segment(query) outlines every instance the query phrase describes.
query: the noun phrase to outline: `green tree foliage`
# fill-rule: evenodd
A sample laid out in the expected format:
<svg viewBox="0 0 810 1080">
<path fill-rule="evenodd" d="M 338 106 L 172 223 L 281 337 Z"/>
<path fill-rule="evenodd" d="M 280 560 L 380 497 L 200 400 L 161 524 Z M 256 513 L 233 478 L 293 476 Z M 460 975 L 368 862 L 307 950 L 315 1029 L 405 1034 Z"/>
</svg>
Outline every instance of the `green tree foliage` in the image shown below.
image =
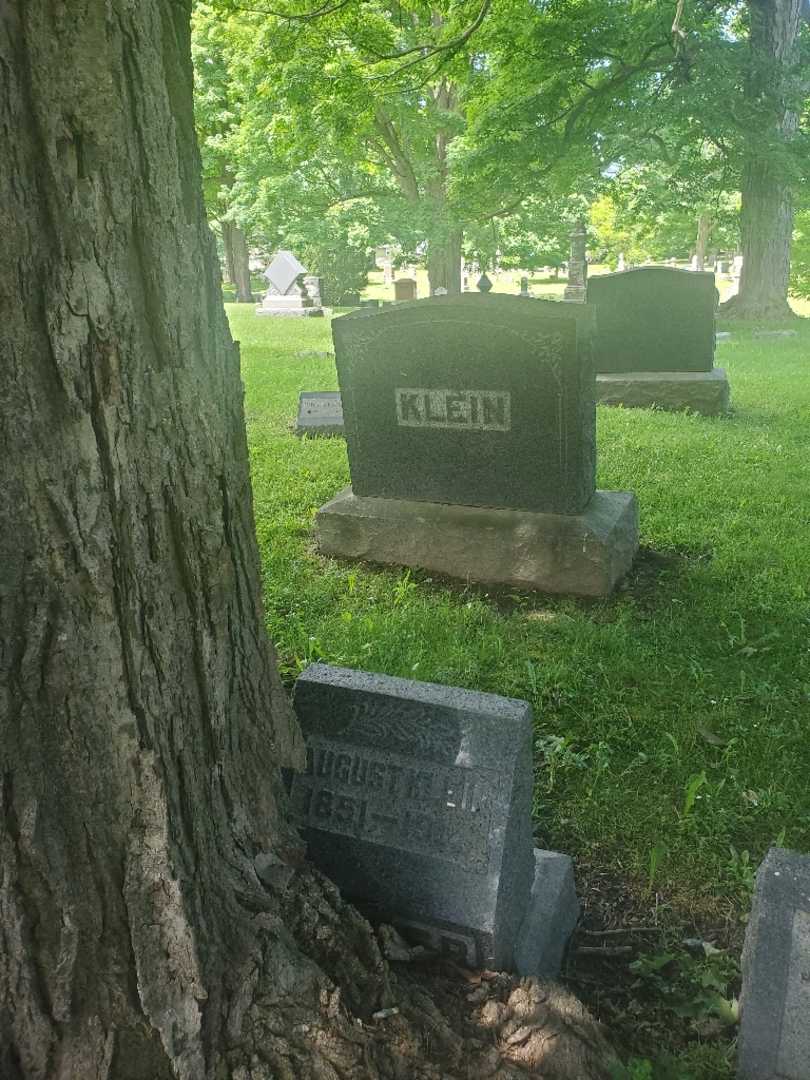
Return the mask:
<svg viewBox="0 0 810 1080">
<path fill-rule="evenodd" d="M 733 246 L 738 197 L 751 156 L 751 142 L 770 151 L 767 121 L 773 105 L 750 94 L 757 47 L 749 14 L 762 0 L 635 0 L 631 5 L 602 0 L 330 0 L 306 8 L 301 0 L 274 0 L 271 10 L 233 0 L 198 5 L 197 22 L 216 17 L 226 28 L 228 76 L 240 104 L 238 124 L 224 140 L 235 168 L 229 196 L 243 221 L 271 247 L 305 233 L 313 249 L 343 248 L 347 255 L 393 241 L 408 259 L 425 252 L 433 285 L 457 288 L 460 253 L 489 262 L 553 265 L 565 248 L 564 233 L 582 205 L 608 193 L 626 248 L 653 257 Z M 806 173 L 807 108 L 803 109 L 789 139 L 779 137 L 778 171 L 796 186 Z M 778 83 L 796 110 L 807 86 L 793 76 Z M 808 50 L 805 32 L 796 53 L 801 60 Z"/>
<path fill-rule="evenodd" d="M 276 15 L 241 9 L 238 4 L 223 1 L 197 7 L 196 24 L 219 17 L 230 40 L 229 74 L 243 103 L 238 129 L 226 142 L 237 167 L 230 194 L 253 235 L 261 235 L 268 247 L 303 239 L 311 249 L 341 248 L 347 256 L 380 243 L 396 243 L 406 259 L 426 254 L 433 287 L 459 288 L 461 254 L 489 263 L 501 256 L 512 260 L 521 249 L 534 264 L 553 264 L 567 244 L 560 241 L 582 199 L 567 198 L 576 171 L 581 176 L 580 191 L 592 184 L 593 168 L 574 170 L 552 187 L 548 168 L 529 175 L 492 170 L 486 149 L 487 129 L 474 127 L 475 112 L 484 107 L 512 23 L 539 18 L 538 8 L 527 0 L 483 0 L 478 7 L 446 0 L 426 5 L 418 1 L 371 0 L 364 4 L 335 2 L 304 15 L 300 5 L 280 0 Z"/>
</svg>

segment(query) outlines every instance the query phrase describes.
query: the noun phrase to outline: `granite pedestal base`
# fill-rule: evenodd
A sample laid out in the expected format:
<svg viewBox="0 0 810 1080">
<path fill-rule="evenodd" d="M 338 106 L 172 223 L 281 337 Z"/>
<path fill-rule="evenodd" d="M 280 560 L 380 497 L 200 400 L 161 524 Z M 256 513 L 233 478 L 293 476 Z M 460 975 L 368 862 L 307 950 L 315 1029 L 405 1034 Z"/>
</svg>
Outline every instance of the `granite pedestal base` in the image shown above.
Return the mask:
<svg viewBox="0 0 810 1080">
<path fill-rule="evenodd" d="M 603 596 L 609 594 L 631 565 L 638 547 L 638 508 L 632 492 L 597 491 L 583 513 L 570 515 L 354 496 L 348 487 L 318 511 L 315 524 L 316 545 L 323 554 L 424 569 L 466 580 L 582 596 Z"/>
<path fill-rule="evenodd" d="M 730 407 L 730 393 L 728 380 L 724 369 L 715 368 L 707 372 L 665 371 L 645 371 L 598 374 L 596 378 L 596 403 L 614 406 L 635 407 L 655 407 L 669 411 L 680 411 L 686 409 L 708 416 L 726 413 Z"/>
</svg>

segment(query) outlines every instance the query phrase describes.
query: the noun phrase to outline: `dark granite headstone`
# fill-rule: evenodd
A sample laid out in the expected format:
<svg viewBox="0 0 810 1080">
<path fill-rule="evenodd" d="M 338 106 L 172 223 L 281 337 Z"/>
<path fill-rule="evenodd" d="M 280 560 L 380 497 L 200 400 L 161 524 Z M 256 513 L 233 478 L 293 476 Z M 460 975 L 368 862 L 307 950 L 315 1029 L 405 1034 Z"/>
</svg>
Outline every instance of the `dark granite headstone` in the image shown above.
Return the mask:
<svg viewBox="0 0 810 1080">
<path fill-rule="evenodd" d="M 738 1041 L 738 1080 L 810 1080 L 810 857 L 775 848 L 769 851 L 757 874 L 756 886 L 743 954 L 740 1034 Z"/>
<path fill-rule="evenodd" d="M 332 321 L 354 495 L 573 514 L 586 508 L 595 491 L 595 414 L 591 360 L 592 313 L 587 307 L 537 300 L 526 306 L 518 296 L 470 294 L 420 300 L 375 313 L 355 312 Z"/>
<path fill-rule="evenodd" d="M 296 434 L 318 436 L 343 435 L 344 429 L 341 396 L 338 391 L 322 391 L 320 392 L 301 392 L 299 396 L 299 406 L 296 427 Z"/>
<path fill-rule="evenodd" d="M 523 972 L 553 974 L 577 917 L 570 858 L 533 849 L 531 814 L 533 780 L 531 708 L 527 703 L 492 695 L 316 664 L 307 669 L 297 680 L 293 704 L 307 742 L 307 771 L 294 776 L 291 789 L 292 814 L 304 832 L 311 860 L 376 921 L 393 922 L 421 942 L 473 967 L 517 968 Z"/>
<path fill-rule="evenodd" d="M 414 279 L 408 278 L 402 278 L 394 281 L 395 301 L 412 301 L 417 299 L 417 283 Z"/>
<path fill-rule="evenodd" d="M 598 329 L 594 345 L 596 373 L 664 371 L 712 371 L 714 355 L 714 274 L 665 267 L 650 267 L 591 277 L 587 289 L 587 305 L 595 307 Z"/>
</svg>

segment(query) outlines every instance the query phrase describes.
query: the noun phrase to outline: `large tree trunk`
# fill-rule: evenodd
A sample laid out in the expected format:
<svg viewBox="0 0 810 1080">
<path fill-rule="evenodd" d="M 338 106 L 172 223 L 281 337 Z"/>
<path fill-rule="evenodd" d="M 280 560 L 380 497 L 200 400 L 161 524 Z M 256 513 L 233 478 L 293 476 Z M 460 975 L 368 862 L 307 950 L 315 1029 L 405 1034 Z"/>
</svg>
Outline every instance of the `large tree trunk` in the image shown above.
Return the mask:
<svg viewBox="0 0 810 1080">
<path fill-rule="evenodd" d="M 13 1077 L 202 1077 L 209 1074 L 248 1004 L 246 974 L 267 951 L 295 983 L 313 976 L 259 913 L 272 907 L 254 869 L 255 855 L 296 845 L 282 818 L 278 765 L 300 761 L 301 746 L 263 631 L 238 361 L 224 318 L 214 252 L 204 220 L 192 122 L 187 5 L 149 0 L 92 0 L 55 7 L 45 0 L 5 8 L 0 23 L 0 124 L 13 138 L 0 163 L 0 226 L 7 254 L 0 265 L 4 348 L 0 377 L 3 476 L 0 564 L 0 718 L 3 754 L 0 819 L 0 1076 Z"/>
<path fill-rule="evenodd" d="M 243 303 L 251 303 L 254 299 L 251 288 L 251 281 L 247 240 L 244 231 L 234 223 L 225 221 L 222 225 L 223 235 L 223 242 L 228 280 L 234 285 L 236 302 Z"/>
<path fill-rule="evenodd" d="M 204 218 L 192 118 L 188 4 L 170 0 L 29 0 L 0 13 L 0 125 L 8 137 L 0 164 L 2 354 L 0 376 L 0 1076 L 5 1080 L 262 1080 L 461 1076 L 502 1075 L 501 1057 L 542 1064 L 544 1076 L 603 1076 L 604 1043 L 571 998 L 511 999 L 488 1011 L 489 1042 L 466 1046 L 423 992 L 424 979 L 391 974 L 368 924 L 303 862 L 299 838 L 287 824 L 279 766 L 300 763 L 303 749 L 264 633 L 238 361 L 223 314 L 215 251 Z M 388 1041 L 363 1021 L 395 995 L 401 1014 Z M 499 1035 L 524 1027 L 529 1015 L 536 1037 L 507 1044 L 485 1071 L 482 1058 Z"/>
<path fill-rule="evenodd" d="M 780 319 L 793 315 L 787 300 L 790 269 L 790 250 L 793 226 L 789 143 L 796 130 L 797 116 L 795 109 L 796 45 L 803 0 L 749 0 L 750 26 L 750 54 L 746 96 L 756 117 L 749 135 L 741 188 L 741 242 L 743 261 L 738 294 L 721 308 L 724 315 L 744 319 Z"/>
</svg>

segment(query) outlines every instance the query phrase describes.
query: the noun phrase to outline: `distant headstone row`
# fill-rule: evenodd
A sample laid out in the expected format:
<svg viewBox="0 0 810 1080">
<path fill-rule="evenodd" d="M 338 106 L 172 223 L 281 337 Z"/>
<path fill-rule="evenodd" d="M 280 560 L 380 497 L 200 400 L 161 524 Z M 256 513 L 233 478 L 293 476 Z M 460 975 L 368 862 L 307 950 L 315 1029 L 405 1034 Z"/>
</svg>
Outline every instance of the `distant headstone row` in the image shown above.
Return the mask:
<svg viewBox="0 0 810 1080">
<path fill-rule="evenodd" d="M 307 769 L 292 779 L 290 808 L 308 843 L 309 856 L 373 921 L 394 923 L 411 941 L 474 968 L 515 970 L 523 975 L 555 976 L 578 915 L 571 859 L 561 854 L 533 849 L 531 814 L 533 782 L 531 707 L 524 701 L 316 664 L 298 677 L 293 704 L 307 744 Z"/>
</svg>

